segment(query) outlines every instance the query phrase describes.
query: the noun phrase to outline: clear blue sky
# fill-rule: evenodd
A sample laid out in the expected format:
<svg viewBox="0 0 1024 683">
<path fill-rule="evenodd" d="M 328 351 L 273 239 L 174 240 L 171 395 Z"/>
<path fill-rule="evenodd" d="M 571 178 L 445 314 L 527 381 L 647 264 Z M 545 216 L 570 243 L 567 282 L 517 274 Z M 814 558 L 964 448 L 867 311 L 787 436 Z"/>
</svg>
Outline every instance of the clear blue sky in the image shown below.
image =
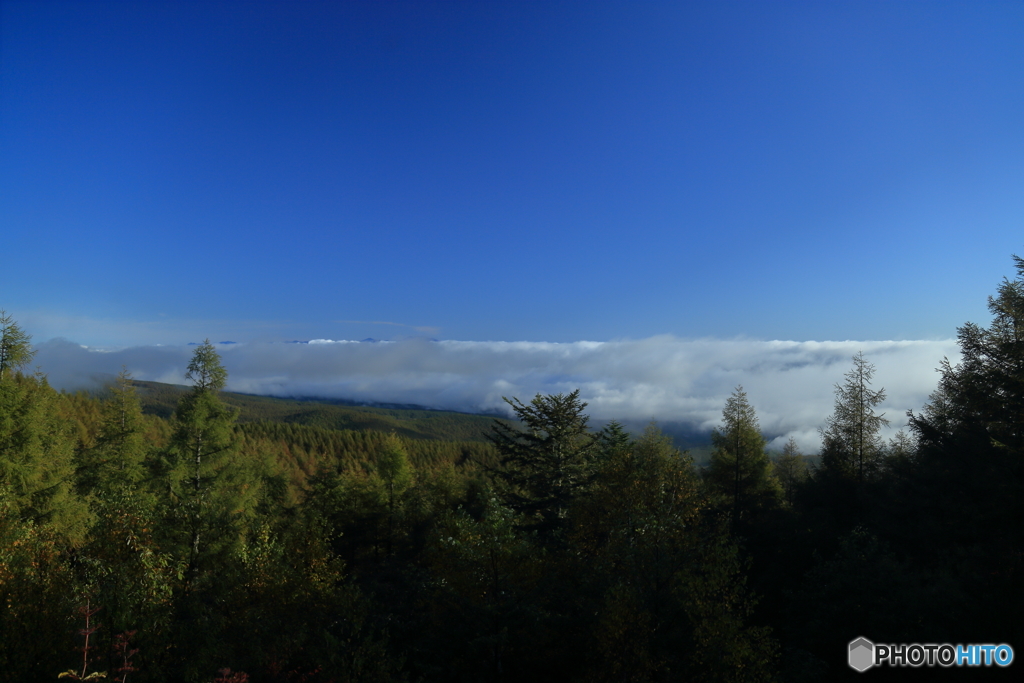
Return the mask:
<svg viewBox="0 0 1024 683">
<path fill-rule="evenodd" d="M 950 337 L 967 319 L 986 324 L 985 302 L 1024 245 L 1024 2 L 759 2 L 747 3 L 443 2 L 439 3 L 3 2 L 0 8 L 0 301 L 39 340 L 59 335 L 87 344 L 179 343 L 201 339 L 392 338 L 421 334 L 444 339 L 564 341 L 649 337 L 787 339 L 922 339 Z"/>
</svg>

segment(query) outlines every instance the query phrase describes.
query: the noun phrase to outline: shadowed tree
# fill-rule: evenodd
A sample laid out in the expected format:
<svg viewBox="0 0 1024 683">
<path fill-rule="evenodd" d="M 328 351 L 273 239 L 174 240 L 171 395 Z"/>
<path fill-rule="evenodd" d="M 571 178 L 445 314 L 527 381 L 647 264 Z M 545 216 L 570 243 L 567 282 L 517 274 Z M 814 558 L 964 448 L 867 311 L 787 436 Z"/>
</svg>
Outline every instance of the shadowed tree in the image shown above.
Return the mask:
<svg viewBox="0 0 1024 683">
<path fill-rule="evenodd" d="M 910 415 L 910 428 L 917 439 L 914 488 L 910 492 L 915 516 L 935 531 L 922 546 L 923 551 L 932 553 L 941 548 L 951 548 L 973 574 L 967 585 L 984 585 L 986 595 L 978 597 L 992 617 L 990 629 L 1001 623 L 1006 633 L 1022 633 L 1019 615 L 1024 606 L 1024 597 L 1019 578 L 1024 568 L 1024 534 L 1020 521 L 1024 516 L 1024 319 L 1024 259 L 1014 256 L 1017 278 L 1003 281 L 996 297 L 989 297 L 988 307 L 993 317 L 988 329 L 970 322 L 957 330 L 962 360 L 955 366 L 944 360 L 939 385 L 921 415 Z"/>
<path fill-rule="evenodd" d="M 767 630 L 745 624 L 754 602 L 744 584 L 743 564 L 725 526 L 713 515 L 707 516 L 708 500 L 690 457 L 674 448 L 671 441 L 652 424 L 629 447 L 617 450 L 599 467 L 591 494 L 580 498 L 574 506 L 570 550 L 562 561 L 567 562 L 566 575 L 586 577 L 576 596 L 591 595 L 577 619 L 590 628 L 589 650 L 580 681 L 616 681 L 692 680 L 699 681 L 770 681 L 776 647 Z"/>
<path fill-rule="evenodd" d="M 836 391 L 834 412 L 826 421 L 826 427 L 820 431 L 823 443 L 821 464 L 823 471 L 862 483 L 876 471 L 884 446 L 879 433 L 881 427 L 888 426 L 889 422 L 884 416 L 875 414 L 875 408 L 885 400 L 885 389 L 875 391 L 870 388 L 875 368 L 859 353 L 853 357 L 854 368 L 845 375 L 846 381 L 835 386 Z"/>
<path fill-rule="evenodd" d="M 773 466 L 774 473 L 782 488 L 787 504 L 793 505 L 796 489 L 808 477 L 807 465 L 794 438 L 790 437 L 784 447 L 781 455 L 774 461 Z"/>
<path fill-rule="evenodd" d="M 496 420 L 489 438 L 499 451 L 501 466 L 498 476 L 509 486 L 509 500 L 513 507 L 530 518 L 534 518 L 542 529 L 553 529 L 560 526 L 573 499 L 586 488 L 593 470 L 593 462 L 598 450 L 598 436 L 587 431 L 588 416 L 583 412 L 587 405 L 579 399 L 580 391 L 576 390 L 569 394 L 538 395 L 527 405 L 516 399 L 505 399 L 521 422 L 523 430 Z"/>
<path fill-rule="evenodd" d="M 378 453 L 375 465 L 375 473 L 384 488 L 387 508 L 386 548 L 389 555 L 393 553 L 396 521 L 401 512 L 402 498 L 413 482 L 414 476 L 413 469 L 409 462 L 407 452 L 399 437 L 395 433 L 387 434 L 382 450 Z"/>
<path fill-rule="evenodd" d="M 733 516 L 734 522 L 740 520 L 744 512 L 772 505 L 777 502 L 779 493 L 778 484 L 771 475 L 771 464 L 765 450 L 767 442 L 760 432 L 758 420 L 754 409 L 749 403 L 742 386 L 738 386 L 726 403 L 723 413 L 723 425 L 712 432 L 712 441 L 714 448 L 707 473 L 707 478 L 712 487 L 719 495 L 732 499 Z"/>
</svg>

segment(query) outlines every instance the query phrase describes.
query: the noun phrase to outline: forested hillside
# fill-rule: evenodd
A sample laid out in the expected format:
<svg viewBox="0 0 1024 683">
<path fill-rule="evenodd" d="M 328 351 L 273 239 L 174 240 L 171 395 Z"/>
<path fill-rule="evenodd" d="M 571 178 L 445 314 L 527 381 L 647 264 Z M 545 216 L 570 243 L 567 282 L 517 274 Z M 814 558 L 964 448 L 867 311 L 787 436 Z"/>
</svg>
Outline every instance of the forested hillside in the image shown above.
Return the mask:
<svg viewBox="0 0 1024 683">
<path fill-rule="evenodd" d="M 1016 258 L 1017 278 L 1004 281 L 990 302 L 990 326 L 968 323 L 958 331 L 963 360 L 945 365 L 930 403 L 910 416 L 909 431 L 885 443 L 879 435 L 886 418 L 875 410 L 884 398 L 869 357 L 855 355 L 824 423 L 820 463 L 812 467 L 793 441 L 773 458 L 742 386 L 726 402 L 707 466 L 699 468 L 654 426 L 632 435 L 616 422 L 594 430 L 578 393 L 508 399 L 519 422 L 424 411 L 358 408 L 226 394 L 226 372 L 212 344 L 197 346 L 182 388 L 134 381 L 125 373 L 101 396 L 57 393 L 42 374 L 25 374 L 32 355 L 29 335 L 0 311 L 0 677 L 9 681 L 80 680 L 224 682 L 457 681 L 831 681 L 860 676 L 847 666 L 847 644 L 859 635 L 883 643 L 1021 643 L 1024 489 L 1024 261 Z M 964 677 L 980 671 L 1005 677 L 1008 669 L 874 669 L 868 676 Z"/>
<path fill-rule="evenodd" d="M 354 406 L 341 401 L 322 399 L 300 400 L 221 392 L 221 401 L 238 410 L 237 423 L 264 421 L 284 422 L 330 429 L 369 430 L 395 433 L 411 439 L 424 439 L 486 442 L 494 418 L 481 415 L 401 407 Z M 170 418 L 189 387 L 142 381 L 134 381 L 144 413 Z"/>
</svg>

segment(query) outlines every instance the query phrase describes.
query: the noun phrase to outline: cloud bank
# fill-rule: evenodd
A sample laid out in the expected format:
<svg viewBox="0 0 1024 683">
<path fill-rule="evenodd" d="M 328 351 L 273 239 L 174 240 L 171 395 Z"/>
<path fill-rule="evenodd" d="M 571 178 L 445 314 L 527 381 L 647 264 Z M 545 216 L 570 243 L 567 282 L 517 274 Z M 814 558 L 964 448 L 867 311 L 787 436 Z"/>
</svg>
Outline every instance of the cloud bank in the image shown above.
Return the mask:
<svg viewBox="0 0 1024 683">
<path fill-rule="evenodd" d="M 508 411 L 501 397 L 528 399 L 538 393 L 568 392 L 579 388 L 594 420 L 621 419 L 680 423 L 704 432 L 719 424 L 725 401 L 737 385 L 743 385 L 766 433 L 778 448 L 792 435 L 807 453 L 819 448 L 818 428 L 832 411 L 835 385 L 852 366 L 851 357 L 860 351 L 877 367 L 873 387 L 885 387 L 887 398 L 881 409 L 892 422 L 889 434 L 905 424 L 905 411 L 920 408 L 938 383 L 936 369 L 944 356 L 955 362 L 960 356 L 955 340 L 921 341 L 825 341 L 685 340 L 666 335 L 644 339 L 569 343 L 437 341 L 364 342 L 317 340 L 307 343 L 245 343 L 218 346 L 229 375 L 228 390 L 265 395 L 344 398 L 357 401 L 403 403 L 471 412 Z M 125 366 L 138 379 L 182 384 L 194 346 L 147 346 L 108 350 L 91 349 L 60 339 L 38 345 L 35 362 L 58 388 L 77 389 L 105 381 Z"/>
</svg>

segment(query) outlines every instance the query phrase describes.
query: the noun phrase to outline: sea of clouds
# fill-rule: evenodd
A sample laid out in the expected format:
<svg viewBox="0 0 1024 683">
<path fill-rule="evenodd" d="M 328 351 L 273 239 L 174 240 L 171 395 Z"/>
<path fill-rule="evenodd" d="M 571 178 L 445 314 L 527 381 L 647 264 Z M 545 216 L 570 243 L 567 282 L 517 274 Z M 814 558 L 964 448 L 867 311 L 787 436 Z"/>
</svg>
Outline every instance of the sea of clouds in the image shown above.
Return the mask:
<svg viewBox="0 0 1024 683">
<path fill-rule="evenodd" d="M 287 397 L 327 397 L 369 402 L 398 403 L 471 412 L 509 412 L 503 396 L 528 400 L 538 393 L 564 393 L 579 389 L 594 420 L 657 421 L 684 425 L 696 431 L 707 431 L 719 424 L 726 399 L 741 384 L 757 412 L 762 429 L 777 449 L 792 435 L 806 453 L 819 448 L 818 429 L 832 411 L 835 386 L 852 367 L 851 357 L 860 351 L 876 367 L 873 388 L 885 388 L 887 397 L 881 408 L 892 423 L 886 437 L 905 424 L 907 409 L 919 410 L 938 383 L 936 369 L 945 356 L 955 363 L 960 356 L 955 340 L 915 341 L 780 341 L 688 339 L 658 336 L 645 339 L 571 343 L 443 341 L 416 339 L 392 342 L 314 340 L 306 343 L 250 343 L 217 345 L 229 375 L 227 389 L 239 392 Z M 56 387 L 72 390 L 104 384 L 125 365 L 136 379 L 182 384 L 194 346 L 143 346 L 115 349 L 92 349 L 57 338 L 38 345 L 34 362 Z"/>
</svg>

